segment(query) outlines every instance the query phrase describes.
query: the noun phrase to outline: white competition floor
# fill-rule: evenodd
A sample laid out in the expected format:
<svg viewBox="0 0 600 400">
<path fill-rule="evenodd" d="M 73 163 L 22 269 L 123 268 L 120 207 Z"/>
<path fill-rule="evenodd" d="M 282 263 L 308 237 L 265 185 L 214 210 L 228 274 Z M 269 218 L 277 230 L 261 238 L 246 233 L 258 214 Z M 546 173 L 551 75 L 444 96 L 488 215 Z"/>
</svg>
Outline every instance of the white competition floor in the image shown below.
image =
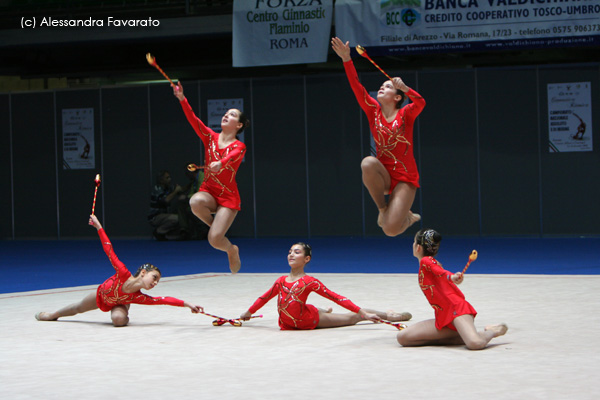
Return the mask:
<svg viewBox="0 0 600 400">
<path fill-rule="evenodd" d="M 224 326 L 214 327 L 210 317 L 191 314 L 188 308 L 131 305 L 129 326 L 115 329 L 110 322 L 110 315 L 97 310 L 52 322 L 39 322 L 34 319 L 35 312 L 54 310 L 75 301 L 95 290 L 96 285 L 26 292 L 0 294 L 0 399 L 367 399 L 595 399 L 600 398 L 600 388 L 597 383 L 600 360 L 598 333 L 600 326 L 600 275 L 501 275 L 468 273 L 460 288 L 477 311 L 476 326 L 505 322 L 509 327 L 507 335 L 493 340 L 485 351 L 469 351 L 463 346 L 403 348 L 396 343 L 396 328 L 382 324 L 362 323 L 357 326 L 309 331 L 279 331 L 274 298 L 260 311 L 265 317 L 245 322 L 242 327 Z M 243 273 L 236 275 L 206 274 L 165 277 L 149 294 L 155 296 L 174 296 L 203 306 L 206 312 L 230 318 L 238 317 L 284 273 Z M 412 312 L 414 322 L 433 317 L 433 312 L 419 288 L 415 274 L 357 274 L 313 273 L 332 290 L 346 296 L 361 307 Z M 333 306 L 335 312 L 346 311 L 313 293 L 308 302 L 320 307 Z"/>
</svg>

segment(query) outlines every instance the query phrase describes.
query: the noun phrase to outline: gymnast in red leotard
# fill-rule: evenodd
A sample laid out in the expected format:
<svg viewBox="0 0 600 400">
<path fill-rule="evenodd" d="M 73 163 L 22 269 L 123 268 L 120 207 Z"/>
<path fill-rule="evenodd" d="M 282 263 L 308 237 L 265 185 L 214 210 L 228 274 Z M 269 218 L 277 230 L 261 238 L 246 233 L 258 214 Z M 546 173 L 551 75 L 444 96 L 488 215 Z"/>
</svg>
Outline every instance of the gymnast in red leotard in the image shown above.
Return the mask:
<svg viewBox="0 0 600 400">
<path fill-rule="evenodd" d="M 412 317 L 410 313 L 381 312 L 374 310 L 362 309 L 346 298 L 329 290 L 321 281 L 304 273 L 304 266 L 310 261 L 312 251 L 310 246 L 304 243 L 296 243 L 291 248 L 288 255 L 288 262 L 291 268 L 290 275 L 279 277 L 270 289 L 256 300 L 249 310 L 242 314 L 240 319 L 247 320 L 273 297 L 278 296 L 277 305 L 279 317 L 279 325 L 282 330 L 309 330 L 317 328 L 328 328 L 353 325 L 365 319 L 376 321 L 383 319 L 390 321 L 406 321 Z M 340 314 L 333 313 L 331 308 L 324 310 L 306 303 L 307 297 L 312 291 L 351 311 L 350 313 Z"/>
<path fill-rule="evenodd" d="M 378 224 L 387 236 L 397 236 L 421 219 L 420 215 L 410 212 L 419 184 L 419 175 L 413 153 L 413 127 L 415 119 L 425 107 L 425 100 L 414 90 L 408 87 L 400 78 L 396 77 L 383 83 L 378 91 L 377 100 L 373 99 L 359 81 L 350 54 L 348 42 L 344 43 L 335 36 L 332 40 L 332 48 L 342 60 L 351 87 L 360 106 L 366 114 L 376 146 L 377 157 L 369 156 L 364 158 L 361 163 L 363 182 L 379 210 Z M 401 107 L 406 97 L 410 98 L 412 103 Z M 387 201 L 385 195 L 389 196 Z"/>
<path fill-rule="evenodd" d="M 126 266 L 117 258 L 110 241 L 100 223 L 95 215 L 90 215 L 89 224 L 95 227 L 101 240 L 103 248 L 116 272 L 113 276 L 108 279 L 97 288 L 96 293 L 91 293 L 79 302 L 72 304 L 54 312 L 40 312 L 35 315 L 36 319 L 42 321 L 52 321 L 62 317 L 75 315 L 96 309 L 106 312 L 111 312 L 111 319 L 114 326 L 118 327 L 127 325 L 129 321 L 128 313 L 130 304 L 166 305 L 190 308 L 194 314 L 203 311 L 202 307 L 171 297 L 152 297 L 142 293 L 140 289 L 150 290 L 157 285 L 161 277 L 160 269 L 151 264 L 143 264 L 133 276 Z"/>
<path fill-rule="evenodd" d="M 243 159 L 246 149 L 245 144 L 237 140 L 237 136 L 249 125 L 249 120 L 240 110 L 234 109 L 228 110 L 221 120 L 222 133 L 217 133 L 205 125 L 194 113 L 184 94 L 182 85 L 179 81 L 177 86 L 173 85 L 174 96 L 179 100 L 186 117 L 193 128 L 202 141 L 205 149 L 205 178 L 198 192 L 190 198 L 190 204 L 192 211 L 196 216 L 210 227 L 208 234 L 208 240 L 211 246 L 228 254 L 229 266 L 232 273 L 237 273 L 241 266 L 238 247 L 232 244 L 225 235 L 232 224 L 238 212 L 241 208 L 241 201 L 235 178 L 238 169 Z"/>
<path fill-rule="evenodd" d="M 434 310 L 435 319 L 422 321 L 410 326 L 398 333 L 397 340 L 402 346 L 447 345 L 465 344 L 470 350 L 477 350 L 485 348 L 491 339 L 505 334 L 508 329 L 507 324 L 502 324 L 486 326 L 484 331 L 477 331 L 474 324 L 474 319 L 478 312 L 465 300 L 465 296 L 457 286 L 464 278 L 461 272 L 453 274 L 446 270 L 442 266 L 434 257 L 438 252 L 441 239 L 441 234 L 431 229 L 417 231 L 413 245 L 413 254 L 419 261 L 419 267 L 418 278 L 421 289 Z"/>
</svg>

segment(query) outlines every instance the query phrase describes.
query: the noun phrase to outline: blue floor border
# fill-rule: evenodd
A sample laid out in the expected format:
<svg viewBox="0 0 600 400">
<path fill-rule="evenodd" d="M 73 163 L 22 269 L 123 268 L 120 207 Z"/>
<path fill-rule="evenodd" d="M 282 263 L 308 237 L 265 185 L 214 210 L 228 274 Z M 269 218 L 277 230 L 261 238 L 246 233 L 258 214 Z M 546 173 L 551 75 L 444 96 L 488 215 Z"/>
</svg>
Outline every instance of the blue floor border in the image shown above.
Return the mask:
<svg viewBox="0 0 600 400">
<path fill-rule="evenodd" d="M 517 238 L 443 237 L 438 258 L 448 270 L 457 271 L 463 268 L 472 249 L 477 249 L 479 256 L 468 272 L 484 274 L 543 274 L 594 275 L 600 274 L 600 238 Z M 231 238 L 232 242 L 239 246 L 242 260 L 242 273 L 287 273 L 289 269 L 286 260 L 287 253 L 293 242 L 302 241 L 310 243 L 313 249 L 313 259 L 306 268 L 307 273 L 416 273 L 418 265 L 412 254 L 412 237 L 403 236 L 395 238 L 380 237 L 366 238 L 333 237 L 305 238 L 271 238 L 265 239 Z M 0 293 L 7 293 L 99 284 L 112 274 L 113 270 L 98 240 L 0 240 L 0 271 L 2 275 L 0 282 Z M 133 273 L 139 265 L 148 262 L 158 265 L 164 277 L 212 272 L 228 273 L 226 253 L 212 249 L 206 241 L 158 242 L 152 240 L 112 239 L 113 246 L 118 257 Z"/>
</svg>

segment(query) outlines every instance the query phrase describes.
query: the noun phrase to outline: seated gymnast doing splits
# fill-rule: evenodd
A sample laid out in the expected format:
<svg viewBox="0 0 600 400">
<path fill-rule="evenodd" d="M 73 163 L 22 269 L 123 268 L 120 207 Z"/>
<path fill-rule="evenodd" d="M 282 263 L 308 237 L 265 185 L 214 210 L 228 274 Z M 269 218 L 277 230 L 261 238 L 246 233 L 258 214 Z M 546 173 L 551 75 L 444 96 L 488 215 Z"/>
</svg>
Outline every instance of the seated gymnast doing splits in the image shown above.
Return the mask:
<svg viewBox="0 0 600 400">
<path fill-rule="evenodd" d="M 296 243 L 290 248 L 288 256 L 288 263 L 291 268 L 289 275 L 278 278 L 270 289 L 256 300 L 249 310 L 242 314 L 240 319 L 247 320 L 273 297 L 278 296 L 277 305 L 279 317 L 279 325 L 282 330 L 309 330 L 317 328 L 329 328 L 354 325 L 363 320 L 370 320 L 376 322 L 381 320 L 396 321 L 406 321 L 412 317 L 410 313 L 383 312 L 360 308 L 348 299 L 333 292 L 317 279 L 305 274 L 304 267 L 311 259 L 312 248 L 306 243 Z M 307 297 L 312 291 L 326 298 L 351 311 L 350 313 L 340 314 L 333 313 L 331 308 L 324 310 L 306 303 Z"/>
<path fill-rule="evenodd" d="M 129 320 L 128 314 L 131 303 L 150 305 L 166 305 L 191 308 L 192 313 L 198 313 L 203 311 L 202 307 L 171 297 L 152 297 L 142 293 L 141 289 L 150 290 L 158 284 L 161 277 L 160 269 L 151 264 L 144 264 L 138 268 L 134 276 L 117 257 L 110 241 L 102 226 L 95 215 L 91 215 L 88 223 L 97 229 L 103 248 L 116 272 L 113 276 L 100 285 L 95 293 L 91 293 L 78 302 L 72 304 L 53 312 L 39 312 L 34 317 L 40 321 L 54 321 L 61 317 L 71 316 L 97 309 L 106 312 L 110 311 L 112 322 L 115 327 L 127 326 Z"/>
<path fill-rule="evenodd" d="M 384 82 L 377 93 L 377 100 L 373 99 L 359 81 L 357 73 L 351 59 L 349 45 L 335 36 L 331 41 L 333 49 L 342 60 L 351 88 L 360 106 L 365 113 L 376 145 L 376 157 L 368 156 L 362 160 L 361 165 L 363 182 L 379 211 L 377 222 L 387 236 L 396 236 L 404 232 L 413 224 L 421 219 L 420 215 L 410 212 L 419 184 L 419 175 L 413 152 L 413 127 L 415 119 L 425 107 L 425 100 L 414 90 L 410 88 L 398 77 Z M 401 107 L 406 97 L 411 99 L 412 103 Z M 385 195 L 389 195 L 387 202 Z"/>
<path fill-rule="evenodd" d="M 413 245 L 413 254 L 419 261 L 419 267 L 418 278 L 421 289 L 434 310 L 436 319 L 425 320 L 412 325 L 398 333 L 397 340 L 403 346 L 454 345 L 465 344 L 469 350 L 479 350 L 485 348 L 493 338 L 504 335 L 508 329 L 506 324 L 502 324 L 486 326 L 484 331 L 477 331 L 474 324 L 474 319 L 478 312 L 465 300 L 465 296 L 457 286 L 464 280 L 463 274 L 459 272 L 453 274 L 442 268 L 441 264 L 434 257 L 438 253 L 441 237 L 439 233 L 431 229 L 417 231 Z"/>
<path fill-rule="evenodd" d="M 179 101 L 188 121 L 202 141 L 204 146 L 206 163 L 204 180 L 198 192 L 190 198 L 190 204 L 193 214 L 209 226 L 208 240 L 212 247 L 227 253 L 231 273 L 237 273 L 241 267 L 241 263 L 238 246 L 232 244 L 225 236 L 241 207 L 241 201 L 235 178 L 238 169 L 243 159 L 246 149 L 245 144 L 237 140 L 237 136 L 249 125 L 249 119 L 238 109 L 229 109 L 221 119 L 221 134 L 217 133 L 205 125 L 194 113 L 184 94 L 182 85 L 179 81 L 177 86 L 173 86 L 174 95 Z"/>
</svg>

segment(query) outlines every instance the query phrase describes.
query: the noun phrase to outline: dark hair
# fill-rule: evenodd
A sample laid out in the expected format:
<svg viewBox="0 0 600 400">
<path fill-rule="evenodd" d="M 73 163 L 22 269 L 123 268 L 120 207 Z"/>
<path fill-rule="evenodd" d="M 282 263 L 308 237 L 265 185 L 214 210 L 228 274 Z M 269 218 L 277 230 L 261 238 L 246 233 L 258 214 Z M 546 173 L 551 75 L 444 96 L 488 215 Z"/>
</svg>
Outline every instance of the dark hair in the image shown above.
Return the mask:
<svg viewBox="0 0 600 400">
<path fill-rule="evenodd" d="M 397 102 L 396 107 L 398 109 L 399 109 L 403 106 L 402 105 L 406 99 L 406 95 L 402 90 L 398 89 L 396 89 L 396 95 L 400 95 L 401 96 L 401 100 Z"/>
<path fill-rule="evenodd" d="M 162 276 L 161 271 L 155 266 L 151 264 L 147 263 L 140 266 L 137 271 L 133 276 L 136 277 L 138 277 L 142 270 L 146 270 L 148 272 L 155 271 L 159 272 L 157 273 Z"/>
<path fill-rule="evenodd" d="M 432 229 L 421 229 L 416 233 L 415 238 L 416 243 L 423 247 L 425 256 L 434 256 L 438 253 L 442 236 L 436 231 Z"/>
<path fill-rule="evenodd" d="M 246 114 L 240 110 L 239 109 L 240 113 L 239 118 L 239 122 L 242 123 L 242 127 L 237 131 L 236 135 L 238 135 L 242 133 L 246 127 L 250 126 L 250 121 Z"/>
<path fill-rule="evenodd" d="M 164 169 L 159 171 L 156 177 L 156 181 L 159 185 L 161 180 L 165 174 L 170 174 L 169 170 Z"/>
<path fill-rule="evenodd" d="M 303 242 L 298 242 L 293 245 L 298 245 L 302 247 L 306 256 L 308 256 L 312 257 L 312 249 L 310 245 Z"/>
</svg>

